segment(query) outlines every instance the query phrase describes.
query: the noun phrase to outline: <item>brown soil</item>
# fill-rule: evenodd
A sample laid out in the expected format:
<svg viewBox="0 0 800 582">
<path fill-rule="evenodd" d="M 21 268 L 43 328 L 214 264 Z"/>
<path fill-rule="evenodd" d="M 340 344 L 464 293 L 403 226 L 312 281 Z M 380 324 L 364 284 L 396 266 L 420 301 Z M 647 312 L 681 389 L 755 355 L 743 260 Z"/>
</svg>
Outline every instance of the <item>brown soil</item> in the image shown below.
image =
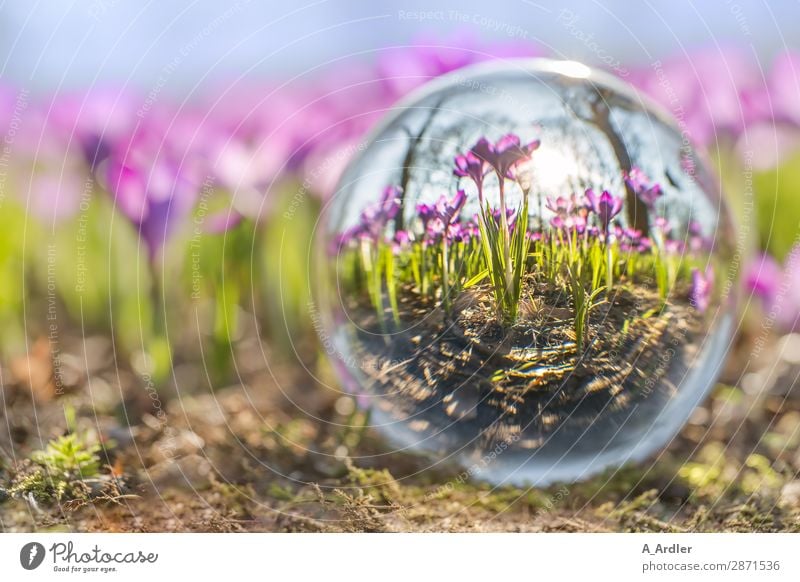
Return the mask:
<svg viewBox="0 0 800 582">
<path fill-rule="evenodd" d="M 333 377 L 311 342 L 295 346 L 297 352 L 266 348 L 269 367 L 264 364 L 257 338 L 248 335 L 236 348 L 242 378 L 211 391 L 198 363 L 186 362 L 176 371 L 180 390 L 168 386 L 162 391 L 163 423 L 139 378 L 125 366 L 114 364 L 110 340 L 101 336 L 62 338 L 62 390 L 53 384 L 52 360 L 44 349 L 34 349 L 26 359 L 4 359 L 0 429 L 0 531 L 777 531 L 800 531 L 800 431 L 800 391 L 796 386 L 800 365 L 781 356 L 792 353 L 783 338 L 742 338 L 725 375 L 730 386 L 720 385 L 668 448 L 642 464 L 614 470 L 583 483 L 541 489 L 492 486 L 458 479 L 458 469 L 435 467 L 417 456 L 391 451 L 377 432 L 360 428 L 368 423 L 351 398 L 309 376 L 308 369 L 332 384 Z M 64 405 L 75 407 L 79 426 L 107 444 L 105 476 L 116 475 L 123 497 L 116 499 L 85 499 L 78 503 L 43 503 L 3 494 L 27 466 L 30 455 L 48 439 L 65 432 Z M 755 339 L 762 343 L 759 359 L 751 356 Z"/>
<path fill-rule="evenodd" d="M 658 402 L 673 396 L 703 333 L 703 321 L 690 306 L 675 302 L 663 306 L 656 292 L 646 287 L 619 285 L 611 296 L 599 302 L 590 313 L 585 350 L 578 352 L 573 324 L 573 311 L 568 294 L 528 277 L 518 320 L 511 329 L 499 324 L 490 290 L 486 285 L 465 291 L 455 301 L 449 315 L 406 288 L 400 298 L 400 330 L 389 333 L 387 341 L 374 310 L 361 304 L 351 306 L 351 316 L 362 325 L 354 354 L 363 372 L 369 392 L 381 397 L 378 402 L 394 420 L 413 418 L 409 428 L 424 437 L 430 449 L 451 450 L 473 440 L 476 448 L 490 449 L 510 437 L 521 437 L 520 447 L 535 448 L 557 431 L 567 441 L 601 420 L 617 428 L 629 414 L 630 407 L 647 401 Z M 666 366 L 663 355 L 666 345 L 677 351 Z M 458 425 L 445 433 L 441 428 Z"/>
</svg>

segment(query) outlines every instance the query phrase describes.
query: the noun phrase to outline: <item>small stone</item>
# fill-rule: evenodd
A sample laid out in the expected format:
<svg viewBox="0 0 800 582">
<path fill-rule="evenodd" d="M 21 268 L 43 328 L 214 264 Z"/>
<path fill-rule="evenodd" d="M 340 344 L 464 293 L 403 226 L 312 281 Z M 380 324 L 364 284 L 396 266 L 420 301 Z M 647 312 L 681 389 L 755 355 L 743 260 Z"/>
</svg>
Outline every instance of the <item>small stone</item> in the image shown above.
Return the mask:
<svg viewBox="0 0 800 582">
<path fill-rule="evenodd" d="M 784 485 L 781 491 L 779 503 L 785 506 L 794 507 L 800 507 L 800 480 L 794 480 Z"/>
<path fill-rule="evenodd" d="M 208 488 L 212 483 L 214 468 L 207 458 L 197 454 L 192 454 L 176 459 L 169 459 L 156 464 L 148 470 L 150 478 L 157 489 L 164 488 L 189 488 L 197 490 Z"/>
<path fill-rule="evenodd" d="M 795 333 L 791 333 L 780 339 L 778 349 L 779 349 L 780 357 L 785 361 L 791 364 L 800 364 L 800 334 Z"/>
<path fill-rule="evenodd" d="M 174 457 L 183 457 L 189 455 L 200 454 L 205 446 L 205 441 L 194 432 L 187 430 L 166 430 L 161 438 L 157 441 L 153 451 L 156 460 L 168 460 Z"/>
</svg>

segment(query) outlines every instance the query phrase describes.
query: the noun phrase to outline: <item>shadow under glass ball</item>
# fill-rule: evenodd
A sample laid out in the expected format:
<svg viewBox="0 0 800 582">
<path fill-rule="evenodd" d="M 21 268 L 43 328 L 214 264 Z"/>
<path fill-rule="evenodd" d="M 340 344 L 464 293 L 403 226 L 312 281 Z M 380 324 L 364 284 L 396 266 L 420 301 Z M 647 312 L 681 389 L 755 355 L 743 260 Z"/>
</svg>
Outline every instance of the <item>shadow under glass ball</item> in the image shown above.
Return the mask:
<svg viewBox="0 0 800 582">
<path fill-rule="evenodd" d="M 581 479 L 604 468 L 647 457 L 671 439 L 714 383 L 730 339 L 735 269 L 731 269 L 736 233 L 723 198 L 705 166 L 674 122 L 616 79 L 578 64 L 537 60 L 471 67 L 437 80 L 396 107 L 349 166 L 324 213 L 317 289 L 333 355 L 343 382 L 372 410 L 372 424 L 399 447 L 461 464 L 473 476 L 497 483 L 538 484 Z"/>
</svg>

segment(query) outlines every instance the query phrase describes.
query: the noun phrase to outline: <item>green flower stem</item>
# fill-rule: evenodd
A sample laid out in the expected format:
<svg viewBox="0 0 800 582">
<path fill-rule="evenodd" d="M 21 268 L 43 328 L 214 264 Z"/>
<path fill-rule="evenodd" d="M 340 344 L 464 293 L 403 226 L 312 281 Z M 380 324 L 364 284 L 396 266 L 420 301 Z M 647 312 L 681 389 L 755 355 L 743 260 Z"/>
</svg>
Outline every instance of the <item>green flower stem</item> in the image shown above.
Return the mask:
<svg viewBox="0 0 800 582">
<path fill-rule="evenodd" d="M 444 305 L 445 311 L 449 311 L 450 309 L 449 269 L 449 262 L 447 238 L 446 234 L 442 236 L 442 281 L 443 295 L 442 300 Z"/>
<path fill-rule="evenodd" d="M 503 259 L 505 271 L 507 303 L 513 300 L 514 294 L 514 284 L 513 269 L 511 259 L 510 236 L 510 230 L 508 222 L 504 186 L 505 182 L 502 176 L 499 180 L 500 203 L 501 237 L 503 248 Z"/>
<path fill-rule="evenodd" d="M 172 368 L 172 352 L 167 332 L 166 313 L 167 313 L 164 295 L 165 291 L 162 280 L 159 276 L 158 270 L 153 265 L 152 272 L 151 299 L 152 319 L 151 335 L 147 349 L 147 352 L 152 364 L 152 380 L 158 386 L 164 384 L 169 376 Z"/>
</svg>

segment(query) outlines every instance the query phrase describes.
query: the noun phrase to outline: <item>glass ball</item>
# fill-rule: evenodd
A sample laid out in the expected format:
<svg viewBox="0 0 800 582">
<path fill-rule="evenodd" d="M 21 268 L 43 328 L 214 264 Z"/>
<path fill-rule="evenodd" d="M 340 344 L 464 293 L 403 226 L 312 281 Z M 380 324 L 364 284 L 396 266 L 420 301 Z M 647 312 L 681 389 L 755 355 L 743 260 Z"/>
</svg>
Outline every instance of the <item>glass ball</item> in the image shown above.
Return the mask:
<svg viewBox="0 0 800 582">
<path fill-rule="evenodd" d="M 316 289 L 326 346 L 344 386 L 371 410 L 370 422 L 399 450 L 428 454 L 432 463 L 453 462 L 470 477 L 501 483 L 542 485 L 579 480 L 606 468 L 645 459 L 671 440 L 715 382 L 731 338 L 737 282 L 737 231 L 718 186 L 677 122 L 616 78 L 574 62 L 522 60 L 470 67 L 436 80 L 394 107 L 350 163 L 322 214 Z"/>
</svg>

